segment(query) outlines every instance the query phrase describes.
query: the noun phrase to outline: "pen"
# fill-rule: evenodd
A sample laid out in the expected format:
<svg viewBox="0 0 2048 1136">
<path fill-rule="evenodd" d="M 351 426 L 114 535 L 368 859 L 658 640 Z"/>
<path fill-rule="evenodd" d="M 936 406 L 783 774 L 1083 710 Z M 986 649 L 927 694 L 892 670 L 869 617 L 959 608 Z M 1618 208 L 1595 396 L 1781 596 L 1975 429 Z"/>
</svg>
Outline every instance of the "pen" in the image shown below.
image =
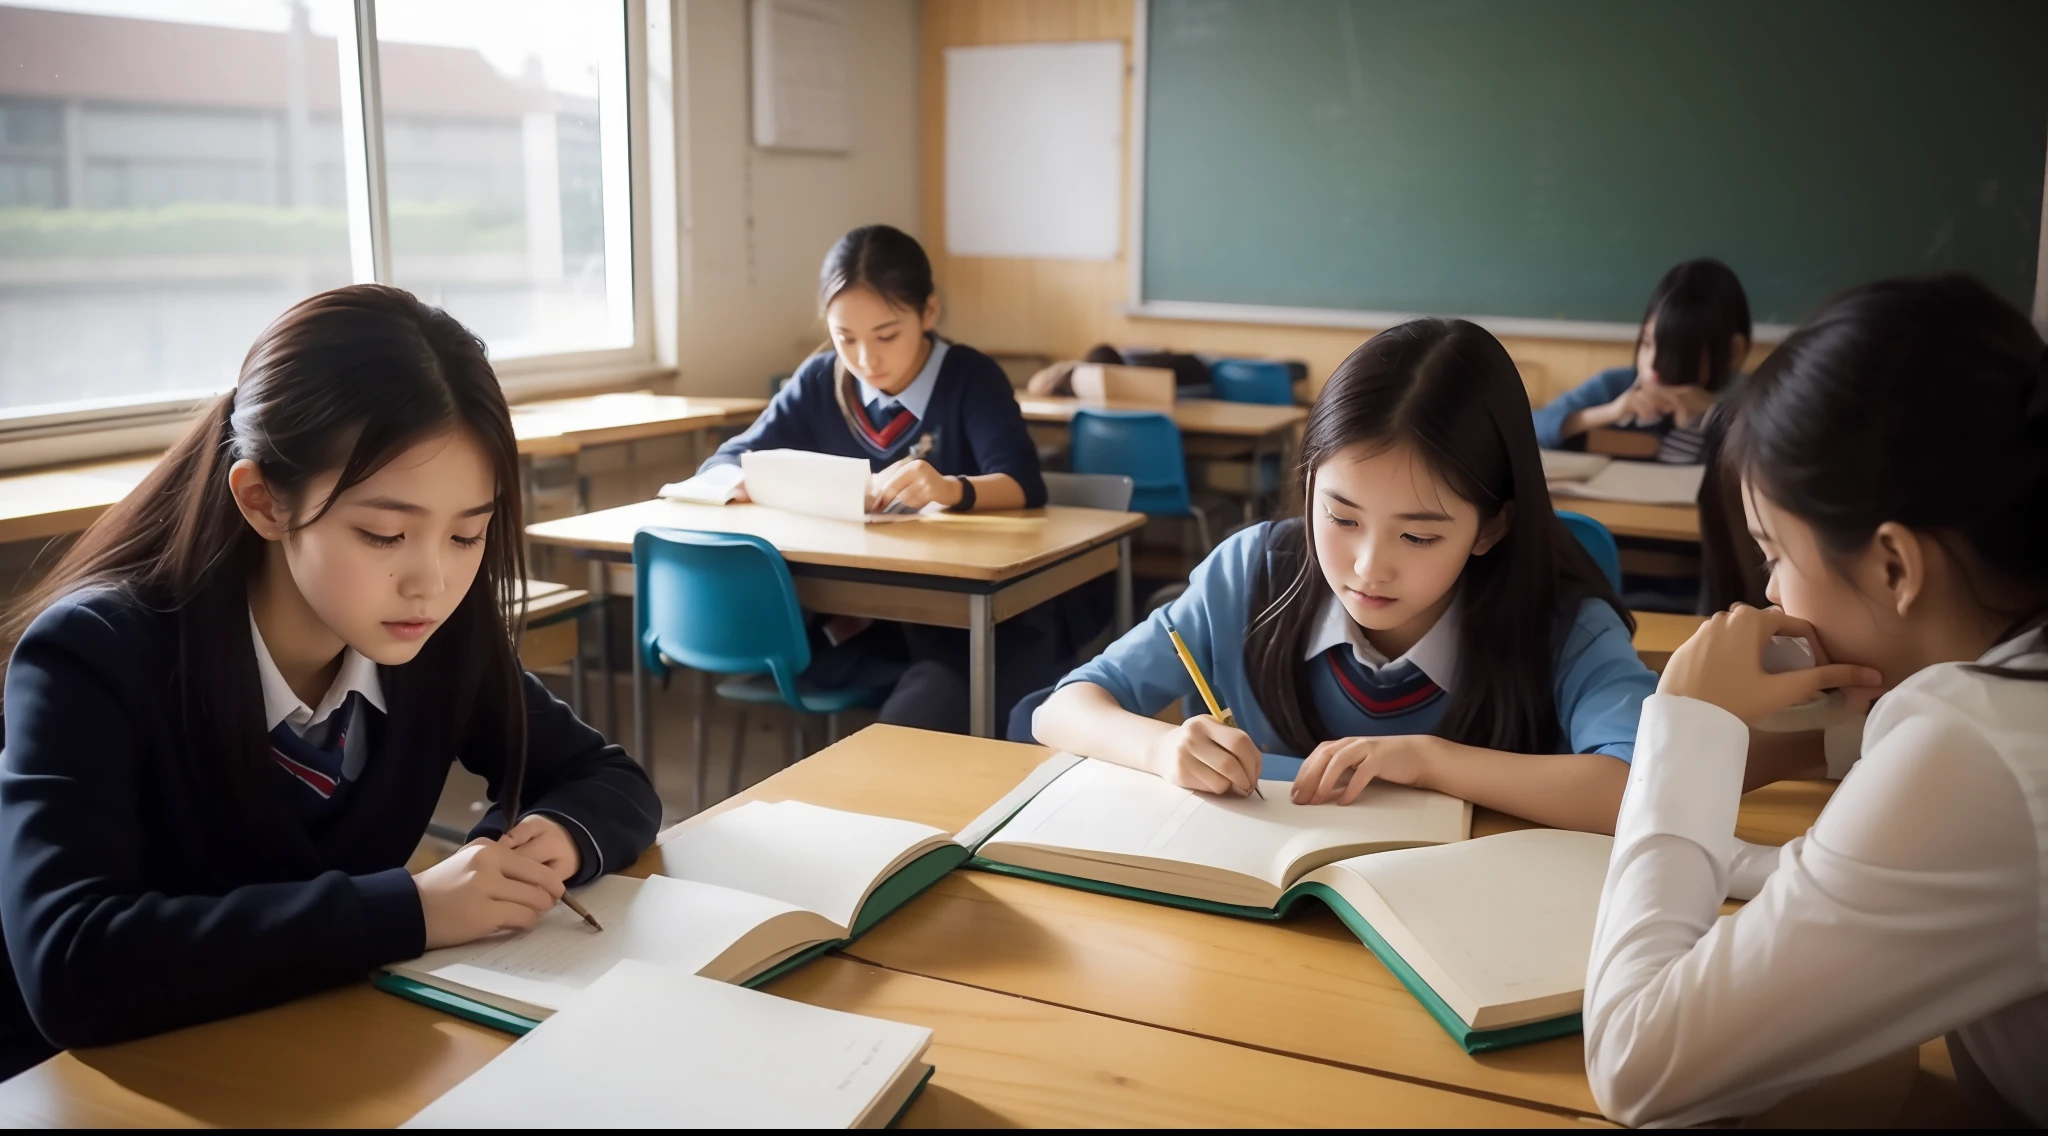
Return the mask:
<svg viewBox="0 0 2048 1136">
<path fill-rule="evenodd" d="M 602 932 L 603 928 L 587 908 L 565 891 L 560 900 L 573 912 L 578 915 L 595 931 Z"/>
<path fill-rule="evenodd" d="M 1168 622 L 1167 627 L 1172 643 L 1212 716 L 1223 725 L 1235 727 L 1234 718 L 1229 710 L 1220 705 L 1188 648 L 1172 624 Z M 1261 799 L 1265 799 L 1255 777 L 1251 793 Z"/>
</svg>

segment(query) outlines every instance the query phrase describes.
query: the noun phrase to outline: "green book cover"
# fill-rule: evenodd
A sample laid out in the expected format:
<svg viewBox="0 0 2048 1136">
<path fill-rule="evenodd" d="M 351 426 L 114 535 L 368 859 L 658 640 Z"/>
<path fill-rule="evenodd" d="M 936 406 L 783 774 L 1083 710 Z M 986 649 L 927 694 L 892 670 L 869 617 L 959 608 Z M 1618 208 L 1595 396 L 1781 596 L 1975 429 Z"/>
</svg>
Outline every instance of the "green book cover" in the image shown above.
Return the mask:
<svg viewBox="0 0 2048 1136">
<path fill-rule="evenodd" d="M 976 856 L 967 862 L 970 868 L 1163 905 L 1243 918 L 1276 921 L 1284 917 L 1302 898 L 1313 898 L 1325 904 L 1400 981 L 1467 1053 L 1475 1054 L 1573 1034 L 1583 1029 L 1579 1014 L 1498 1029 L 1479 1030 L 1467 1025 L 1386 941 L 1339 893 L 1320 883 L 1302 883 L 1288 890 L 1274 909 L 1214 902 L 999 863 Z"/>
<path fill-rule="evenodd" d="M 890 914 L 967 860 L 969 852 L 956 844 L 934 849 L 905 866 L 877 886 L 860 909 L 849 937 L 815 944 L 740 984 L 749 988 L 760 987 L 822 955 L 856 940 Z M 540 1022 L 407 977 L 381 971 L 371 978 L 376 988 L 486 1026 L 515 1034 L 525 1034 Z"/>
</svg>

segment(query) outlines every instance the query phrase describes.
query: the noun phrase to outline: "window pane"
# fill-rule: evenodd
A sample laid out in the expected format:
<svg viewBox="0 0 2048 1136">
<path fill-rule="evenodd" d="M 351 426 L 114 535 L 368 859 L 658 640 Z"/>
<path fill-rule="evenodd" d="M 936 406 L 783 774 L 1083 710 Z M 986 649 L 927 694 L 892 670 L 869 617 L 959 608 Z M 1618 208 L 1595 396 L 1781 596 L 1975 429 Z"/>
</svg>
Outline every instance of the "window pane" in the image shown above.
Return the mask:
<svg viewBox="0 0 2048 1136">
<path fill-rule="evenodd" d="M 260 328 L 294 300 L 350 280 L 334 28 L 349 12 L 343 0 L 29 0 L 0 3 L 0 411 L 94 400 L 143 398 L 226 389 Z"/>
<path fill-rule="evenodd" d="M 445 308 L 484 338 L 496 357 L 627 347 L 633 342 L 625 109 L 625 16 L 623 0 L 379 0 L 377 15 L 393 282 Z"/>
</svg>

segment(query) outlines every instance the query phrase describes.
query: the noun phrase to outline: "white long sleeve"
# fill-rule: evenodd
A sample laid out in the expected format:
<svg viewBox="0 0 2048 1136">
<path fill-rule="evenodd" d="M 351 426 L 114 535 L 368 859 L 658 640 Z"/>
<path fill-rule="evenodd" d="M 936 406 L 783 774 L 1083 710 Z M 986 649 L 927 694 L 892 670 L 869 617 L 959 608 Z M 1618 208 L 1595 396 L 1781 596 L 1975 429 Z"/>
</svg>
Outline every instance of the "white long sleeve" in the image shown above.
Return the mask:
<svg viewBox="0 0 2048 1136">
<path fill-rule="evenodd" d="M 1768 873 L 1755 900 L 1732 916 L 1715 914 L 1738 873 L 1733 821 L 1744 769 L 1746 730 L 1735 717 L 1706 703 L 1662 694 L 1646 701 L 1590 959 L 1585 1008 L 1588 1073 L 1606 1115 L 1629 1124 L 1686 1124 L 1753 1113 L 1810 1084 L 1956 1029 L 2010 1103 L 2040 1120 L 2048 1117 L 2048 1088 L 2028 1074 L 2048 1066 L 2048 964 L 2043 888 L 2048 846 L 2048 685 L 1985 676 L 1946 664 L 1915 676 L 1881 702 L 1866 728 L 1864 754 L 1810 832 L 1783 847 L 1775 871 L 1755 856 L 1748 866 Z"/>
</svg>

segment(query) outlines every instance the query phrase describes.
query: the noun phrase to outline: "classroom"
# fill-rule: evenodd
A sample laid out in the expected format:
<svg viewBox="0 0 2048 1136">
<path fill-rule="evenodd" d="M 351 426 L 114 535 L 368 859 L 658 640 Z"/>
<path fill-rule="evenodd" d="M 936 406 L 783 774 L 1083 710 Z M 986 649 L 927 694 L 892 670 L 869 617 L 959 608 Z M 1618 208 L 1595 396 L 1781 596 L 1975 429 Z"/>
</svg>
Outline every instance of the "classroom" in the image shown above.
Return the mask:
<svg viewBox="0 0 2048 1136">
<path fill-rule="evenodd" d="M 2048 1119 L 2048 5 L 2022 0 L 442 0 L 0 0 L 0 943 L 0 1123 L 10 1127 L 2039 1127 Z"/>
</svg>

